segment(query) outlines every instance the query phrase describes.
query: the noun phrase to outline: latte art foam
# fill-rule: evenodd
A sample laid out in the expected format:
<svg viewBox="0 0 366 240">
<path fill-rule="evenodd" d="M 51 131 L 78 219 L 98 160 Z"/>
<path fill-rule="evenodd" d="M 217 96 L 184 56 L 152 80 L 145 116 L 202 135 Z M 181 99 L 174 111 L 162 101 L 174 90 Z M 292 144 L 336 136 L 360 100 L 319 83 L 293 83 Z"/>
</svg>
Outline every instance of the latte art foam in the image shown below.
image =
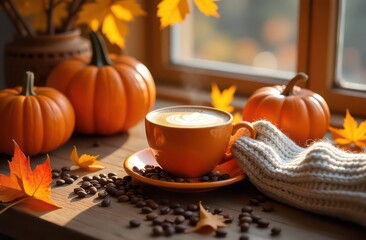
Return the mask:
<svg viewBox="0 0 366 240">
<path fill-rule="evenodd" d="M 217 122 L 217 117 L 204 113 L 194 112 L 196 113 L 189 113 L 175 114 L 167 117 L 166 120 L 168 122 L 175 125 L 187 125 L 194 126 L 211 125 Z"/>
<path fill-rule="evenodd" d="M 210 127 L 225 124 L 233 118 L 229 114 L 215 109 L 210 108 L 198 107 L 188 107 L 171 107 L 159 109 L 151 112 L 146 116 L 147 120 L 155 123 L 162 126 L 178 128 L 195 128 Z"/>
</svg>

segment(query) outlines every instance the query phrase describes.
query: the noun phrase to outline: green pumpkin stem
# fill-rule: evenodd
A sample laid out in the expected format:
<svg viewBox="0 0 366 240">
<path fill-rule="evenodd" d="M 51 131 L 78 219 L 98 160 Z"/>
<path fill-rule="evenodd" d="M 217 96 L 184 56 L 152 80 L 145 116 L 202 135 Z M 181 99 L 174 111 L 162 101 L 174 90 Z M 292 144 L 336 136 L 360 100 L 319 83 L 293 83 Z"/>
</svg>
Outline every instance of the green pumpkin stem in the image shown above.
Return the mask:
<svg viewBox="0 0 366 240">
<path fill-rule="evenodd" d="M 299 83 L 305 81 L 307 81 L 308 77 L 306 73 L 300 72 L 292 79 L 290 81 L 287 85 L 286 87 L 281 94 L 281 95 L 288 96 L 293 95 L 293 88 Z"/>
<path fill-rule="evenodd" d="M 25 72 L 22 88 L 22 90 L 20 94 L 26 96 L 34 96 L 37 94 L 33 91 L 34 83 L 34 73 L 30 71 L 26 71 L 26 74 Z"/>
<path fill-rule="evenodd" d="M 104 66 L 111 65 L 113 64 L 111 60 L 109 59 L 108 52 L 106 46 L 102 37 L 99 33 L 92 31 L 90 31 L 89 34 L 92 46 L 92 53 L 93 51 L 92 58 L 90 64 L 90 65 L 94 65 L 99 67 Z"/>
</svg>

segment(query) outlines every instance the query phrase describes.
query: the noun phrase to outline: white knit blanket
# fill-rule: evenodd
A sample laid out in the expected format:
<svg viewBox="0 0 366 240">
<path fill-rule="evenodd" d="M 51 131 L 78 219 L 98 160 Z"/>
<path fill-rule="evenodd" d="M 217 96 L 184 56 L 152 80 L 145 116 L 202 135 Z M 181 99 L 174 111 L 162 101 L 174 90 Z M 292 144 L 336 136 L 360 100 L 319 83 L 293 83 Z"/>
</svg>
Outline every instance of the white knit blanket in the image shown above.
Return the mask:
<svg viewBox="0 0 366 240">
<path fill-rule="evenodd" d="M 351 221 L 366 226 L 366 154 L 358 154 L 345 152 L 327 142 L 317 142 L 306 148 L 299 147 L 268 121 L 258 121 L 252 124 L 257 132 L 257 138 L 253 139 L 246 137 L 242 137 L 233 144 L 231 151 L 238 164 L 242 167 L 252 183 L 264 194 L 276 200 L 298 208 Z"/>
</svg>

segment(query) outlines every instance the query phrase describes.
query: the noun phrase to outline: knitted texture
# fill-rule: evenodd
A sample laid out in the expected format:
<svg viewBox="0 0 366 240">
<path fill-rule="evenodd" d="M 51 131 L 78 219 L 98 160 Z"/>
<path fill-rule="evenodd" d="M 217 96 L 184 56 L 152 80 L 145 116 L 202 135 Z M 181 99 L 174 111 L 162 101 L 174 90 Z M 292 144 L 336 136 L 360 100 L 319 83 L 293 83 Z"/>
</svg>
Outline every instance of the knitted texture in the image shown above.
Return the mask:
<svg viewBox="0 0 366 240">
<path fill-rule="evenodd" d="M 343 151 L 326 142 L 317 142 L 306 148 L 299 147 L 278 129 L 268 121 L 257 121 L 252 124 L 257 132 L 257 138 L 253 139 L 246 137 L 241 137 L 233 144 L 231 151 L 238 164 L 242 167 L 252 183 L 262 192 L 272 198 L 295 207 L 317 213 L 345 219 L 366 226 L 366 154 L 354 154 Z"/>
</svg>

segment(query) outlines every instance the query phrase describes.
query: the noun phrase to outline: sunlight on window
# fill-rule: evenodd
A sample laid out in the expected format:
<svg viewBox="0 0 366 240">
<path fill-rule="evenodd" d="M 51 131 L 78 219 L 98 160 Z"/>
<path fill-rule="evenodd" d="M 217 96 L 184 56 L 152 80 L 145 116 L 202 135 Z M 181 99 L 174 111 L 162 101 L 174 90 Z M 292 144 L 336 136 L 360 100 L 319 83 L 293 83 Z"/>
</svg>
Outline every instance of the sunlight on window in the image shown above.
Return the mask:
<svg viewBox="0 0 366 240">
<path fill-rule="evenodd" d="M 366 90 L 366 30 L 364 26 L 366 22 L 366 16 L 363 11 L 366 7 L 366 1 L 362 0 L 354 0 L 352 1 L 342 1 L 342 12 L 340 26 L 338 61 L 338 83 L 341 87 L 361 90 Z"/>
<path fill-rule="evenodd" d="M 298 17 L 299 1 L 289 0 L 233 0 L 217 2 L 220 8 L 219 12 L 221 17 L 217 19 L 204 16 L 195 8 L 189 18 L 182 24 L 173 27 L 172 42 L 172 59 L 173 63 L 218 70 L 254 74 L 274 74 L 286 76 L 292 76 L 297 67 L 297 47 Z"/>
</svg>

